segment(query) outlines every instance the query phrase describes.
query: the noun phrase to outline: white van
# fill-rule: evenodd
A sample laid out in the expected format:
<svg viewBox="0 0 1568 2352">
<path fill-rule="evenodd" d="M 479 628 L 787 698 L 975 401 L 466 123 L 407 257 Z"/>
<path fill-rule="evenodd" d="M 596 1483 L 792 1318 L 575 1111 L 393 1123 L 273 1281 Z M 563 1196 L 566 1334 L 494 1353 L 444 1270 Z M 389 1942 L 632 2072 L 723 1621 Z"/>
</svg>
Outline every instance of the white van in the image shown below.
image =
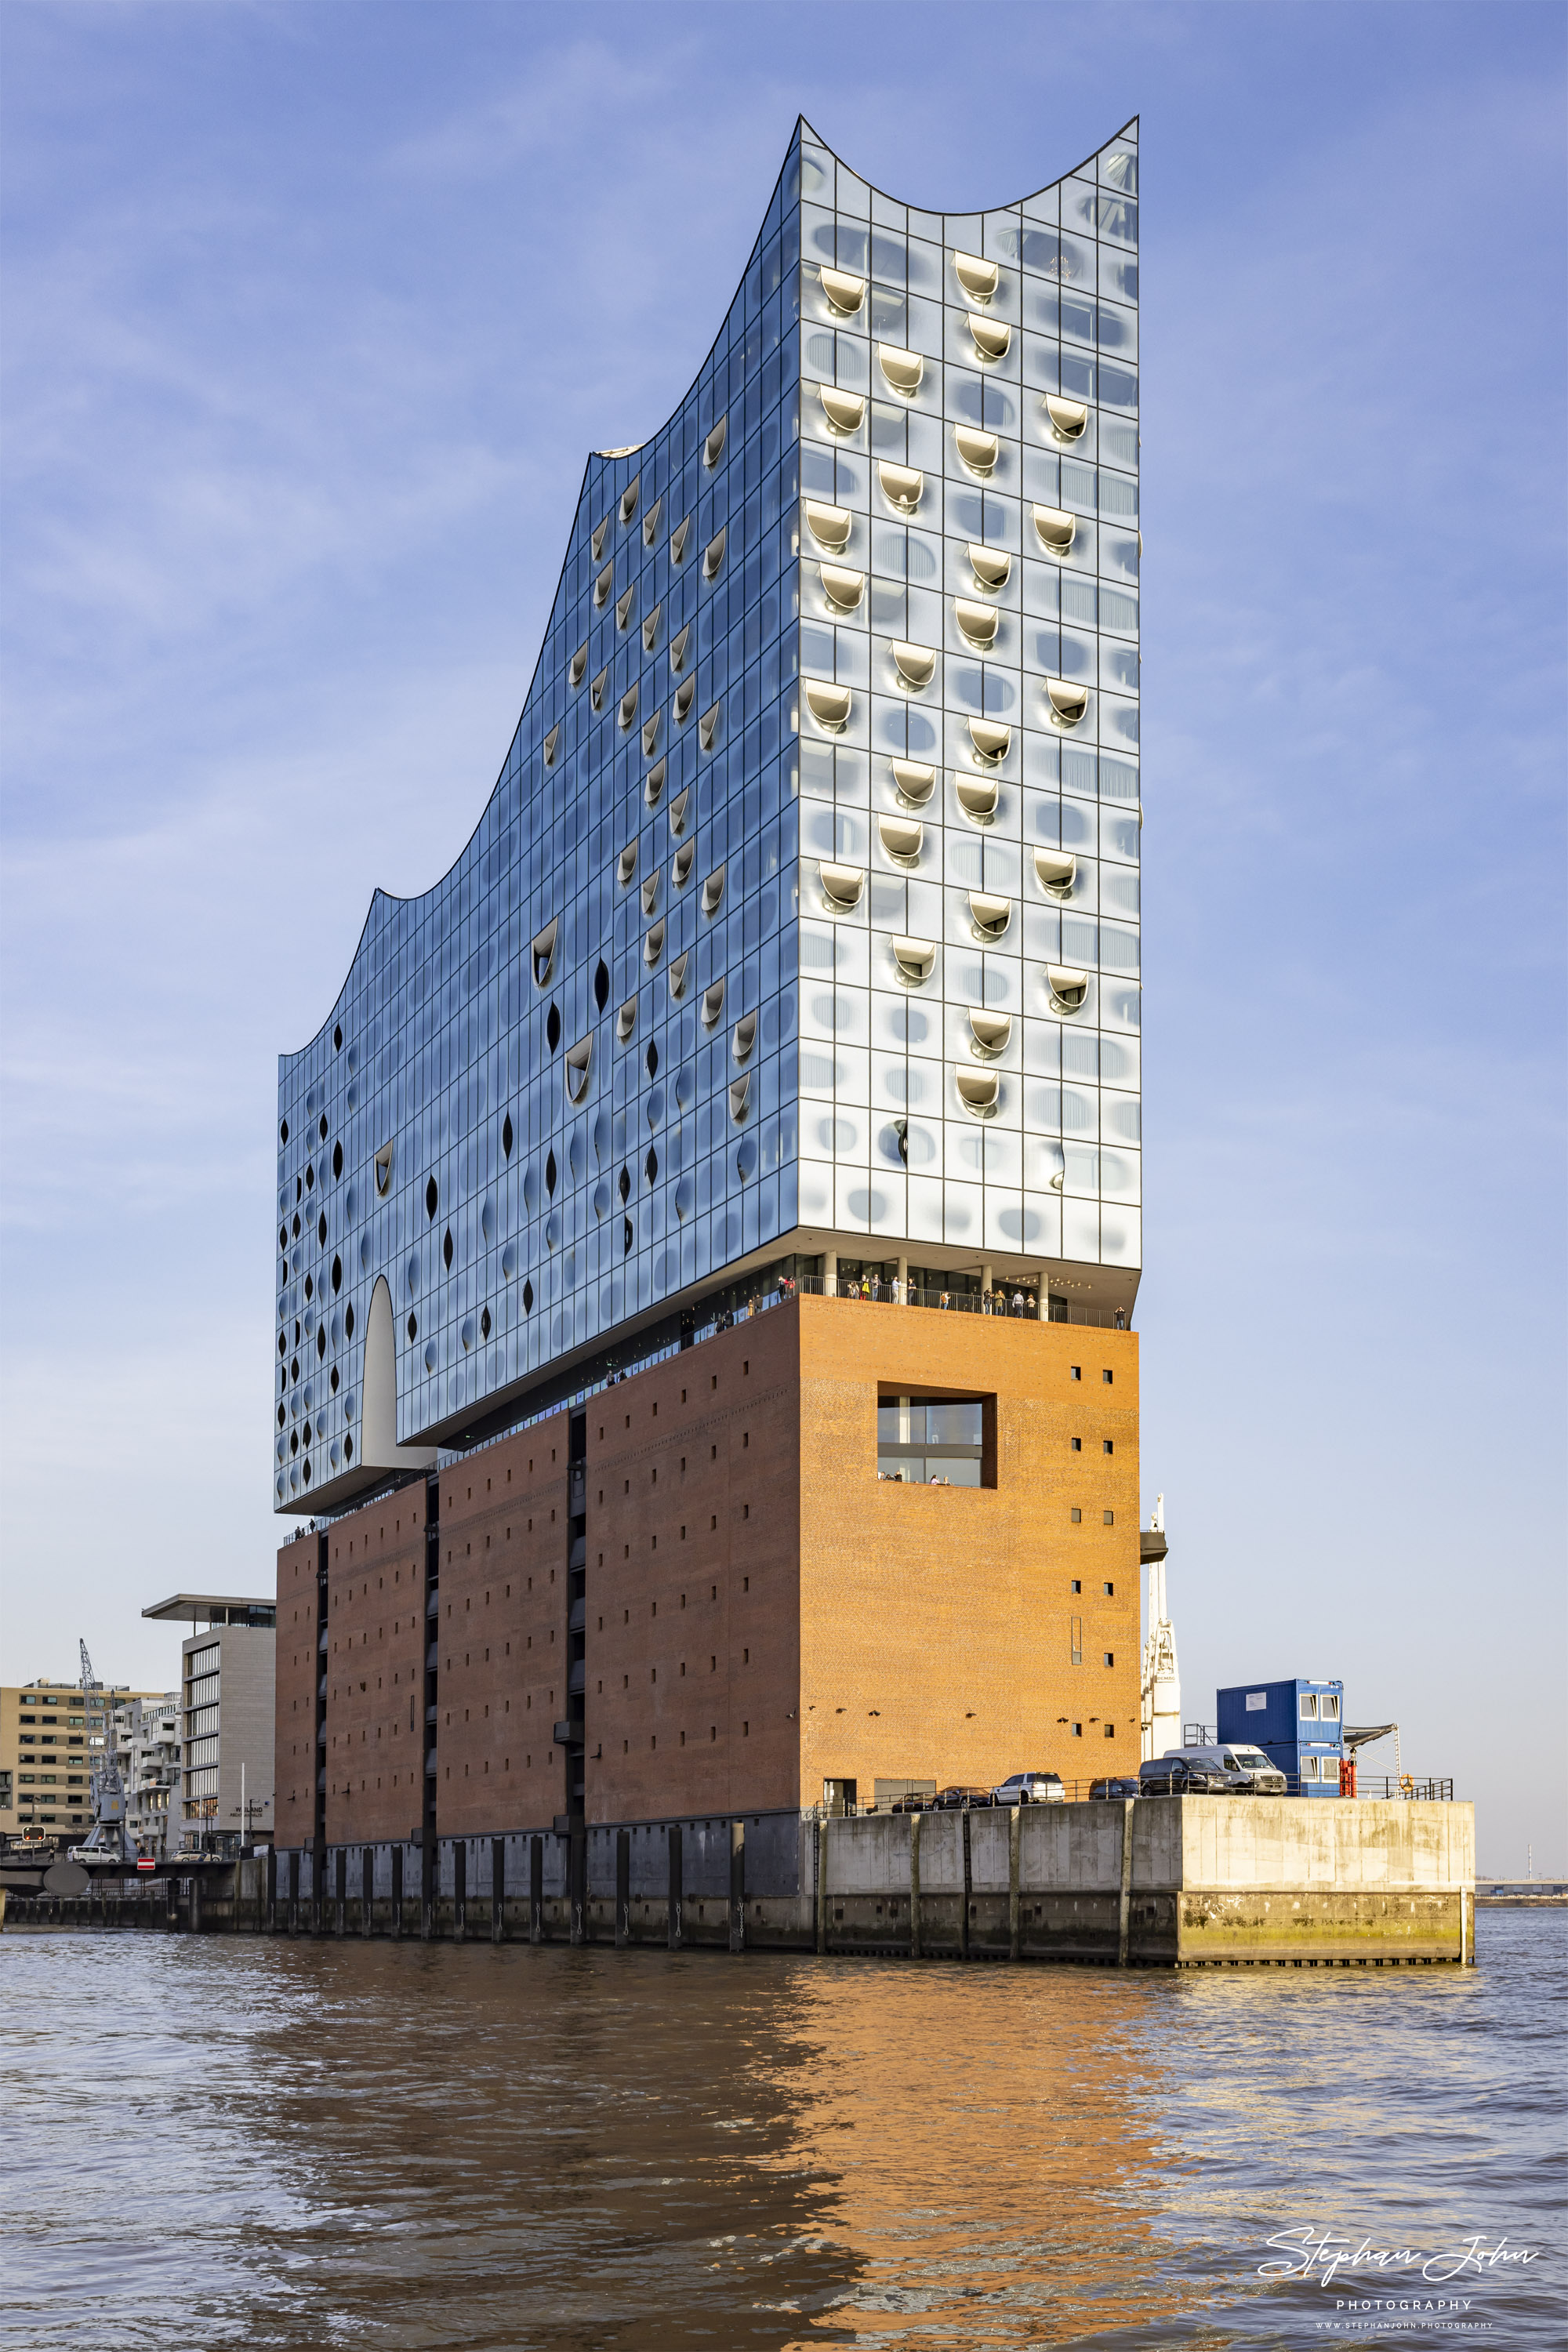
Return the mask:
<svg viewBox="0 0 1568 2352">
<path fill-rule="evenodd" d="M 1184 1748 L 1164 1751 L 1167 1758 L 1181 1758 L 1195 1769 L 1224 1775 L 1227 1786 L 1238 1793 L 1286 1794 L 1287 1778 L 1264 1752 L 1255 1747 L 1234 1741 L 1213 1746 Z"/>
</svg>

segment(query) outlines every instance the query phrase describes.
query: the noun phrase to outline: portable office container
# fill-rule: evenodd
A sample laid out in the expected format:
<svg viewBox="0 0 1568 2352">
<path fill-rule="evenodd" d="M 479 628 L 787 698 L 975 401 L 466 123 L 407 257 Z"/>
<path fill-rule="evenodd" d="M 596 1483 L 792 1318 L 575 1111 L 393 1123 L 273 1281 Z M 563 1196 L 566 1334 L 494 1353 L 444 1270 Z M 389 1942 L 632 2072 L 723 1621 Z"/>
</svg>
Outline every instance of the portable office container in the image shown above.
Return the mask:
<svg viewBox="0 0 1568 2352">
<path fill-rule="evenodd" d="M 1216 1692 L 1216 1727 L 1219 1742 L 1245 1742 L 1260 1748 L 1304 1796 L 1338 1796 L 1343 1756 L 1343 1683 L 1299 1677 L 1228 1687 Z"/>
</svg>

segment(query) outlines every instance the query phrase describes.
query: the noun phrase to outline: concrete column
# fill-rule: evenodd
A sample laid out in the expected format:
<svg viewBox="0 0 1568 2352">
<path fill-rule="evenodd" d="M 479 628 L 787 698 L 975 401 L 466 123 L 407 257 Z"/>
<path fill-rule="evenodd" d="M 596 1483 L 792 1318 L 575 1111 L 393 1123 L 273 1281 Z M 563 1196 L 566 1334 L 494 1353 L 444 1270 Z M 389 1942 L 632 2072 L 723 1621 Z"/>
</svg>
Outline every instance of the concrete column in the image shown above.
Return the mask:
<svg viewBox="0 0 1568 2352">
<path fill-rule="evenodd" d="M 829 1251 L 824 1254 L 824 1296 L 837 1296 L 837 1268 L 838 1261 L 837 1251 Z"/>
<path fill-rule="evenodd" d="M 505 1865 L 506 1845 L 504 1837 L 498 1837 L 491 1840 L 491 1941 L 498 1944 L 505 1940 Z"/>
<path fill-rule="evenodd" d="M 921 1957 L 921 1841 L 924 1814 L 916 1811 L 910 1818 L 910 1955 L 913 1959 Z"/>
<path fill-rule="evenodd" d="M 622 1828 L 616 1834 L 615 1942 L 616 1948 L 625 1949 L 630 1942 L 629 1929 L 630 1832 Z"/>
<path fill-rule="evenodd" d="M 400 1938 L 403 1933 L 404 1873 L 404 1849 L 401 1843 L 394 1844 L 391 1856 L 391 1932 L 394 1938 Z"/>
<path fill-rule="evenodd" d="M 1130 1932 L 1130 1905 L 1132 1868 L 1133 1801 L 1124 1801 L 1122 1831 L 1118 1939 L 1118 1966 L 1124 1968 L 1128 1965 Z"/>
<path fill-rule="evenodd" d="M 969 1956 L 969 1916 L 973 1880 L 972 1863 L 971 1816 L 966 1804 L 961 1813 L 963 1869 L 960 1905 L 959 1949 L 961 1958 L 967 1959 Z"/>
<path fill-rule="evenodd" d="M 683 1875 L 682 1833 L 679 1824 L 670 1824 L 668 1832 L 668 1940 L 670 1950 L 680 1949 L 682 1938 Z"/>
<path fill-rule="evenodd" d="M 530 1842 L 530 1942 L 536 1945 L 543 1939 L 542 1880 L 543 1843 L 542 1835 L 534 1835 Z"/>
<path fill-rule="evenodd" d="M 1021 1958 L 1020 1852 L 1021 1843 L 1021 1827 L 1024 1809 L 1021 1801 L 1011 1808 L 1009 1822 L 1009 1959 L 1016 1961 Z"/>
<path fill-rule="evenodd" d="M 585 1824 L 579 1820 L 567 1834 L 567 1855 L 569 1920 L 569 1937 L 572 1945 L 580 1946 L 588 1941 L 587 1885 L 587 1843 Z"/>
<path fill-rule="evenodd" d="M 983 1262 L 981 1271 L 982 1290 L 984 1302 L 983 1312 L 989 1312 L 990 1297 L 993 1287 L 994 1270 L 991 1262 Z"/>
<path fill-rule="evenodd" d="M 828 1822 L 825 1814 L 816 1823 L 816 1948 L 818 1954 L 826 1954 L 827 1948 L 827 1850 Z"/>
<path fill-rule="evenodd" d="M 346 1932 L 347 1877 L 347 1848 L 339 1848 L 335 1857 L 335 1890 L 336 1932 L 340 1939 Z"/>
<path fill-rule="evenodd" d="M 908 1257 L 901 1255 L 896 1260 L 897 1303 L 907 1304 L 909 1298 Z"/>
<path fill-rule="evenodd" d="M 362 1935 L 368 1937 L 373 1933 L 374 1888 L 374 1849 L 367 1845 L 363 1849 L 361 1901 L 362 1905 Z"/>
<path fill-rule="evenodd" d="M 733 1955 L 744 1950 L 745 1858 L 743 1821 L 736 1820 L 730 1823 L 729 1949 Z"/>
<path fill-rule="evenodd" d="M 454 1940 L 463 1941 L 466 1937 L 467 1871 L 468 1846 L 466 1838 L 459 1838 L 453 1844 L 453 1878 L 454 1898 L 453 1930 Z"/>
</svg>

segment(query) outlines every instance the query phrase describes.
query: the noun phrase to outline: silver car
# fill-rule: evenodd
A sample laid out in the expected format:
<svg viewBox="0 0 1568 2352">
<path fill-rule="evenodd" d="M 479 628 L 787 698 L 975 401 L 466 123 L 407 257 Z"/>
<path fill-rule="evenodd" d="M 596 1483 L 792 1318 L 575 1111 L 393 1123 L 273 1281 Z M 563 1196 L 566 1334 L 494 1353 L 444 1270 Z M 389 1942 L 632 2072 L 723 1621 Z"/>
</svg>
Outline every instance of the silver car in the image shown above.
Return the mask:
<svg viewBox="0 0 1568 2352">
<path fill-rule="evenodd" d="M 992 1791 L 994 1804 L 1010 1806 L 1022 1803 L 1066 1802 L 1066 1790 L 1060 1777 L 1054 1772 L 1039 1771 L 1026 1771 L 1011 1775 Z"/>
</svg>

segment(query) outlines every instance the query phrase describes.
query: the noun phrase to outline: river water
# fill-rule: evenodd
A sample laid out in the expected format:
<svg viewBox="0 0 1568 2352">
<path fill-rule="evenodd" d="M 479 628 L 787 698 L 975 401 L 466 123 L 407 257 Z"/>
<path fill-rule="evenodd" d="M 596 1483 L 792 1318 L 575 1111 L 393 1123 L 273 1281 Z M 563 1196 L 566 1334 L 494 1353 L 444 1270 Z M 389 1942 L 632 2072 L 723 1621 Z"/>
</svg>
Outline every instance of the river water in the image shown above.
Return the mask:
<svg viewBox="0 0 1568 2352">
<path fill-rule="evenodd" d="M 9 1933 L 0 1939 L 0 2045 L 8 2126 L 1 2343 L 186 2352 L 222 2347 L 646 2352 L 679 2347 L 1187 2347 L 1419 2343 L 1461 2332 L 1513 2348 L 1563 2344 L 1559 2029 L 1551 2008 L 1568 1916 L 1483 1910 L 1476 1969 L 1241 1970 L 1160 1976 L 1051 1968 L 567 1949 Z M 1260 2274 L 1296 2257 L 1268 2241 L 1310 2230 L 1419 2260 L 1331 2282 Z M 1422 2267 L 1474 2240 L 1536 2259 L 1423 2278 Z"/>
</svg>

